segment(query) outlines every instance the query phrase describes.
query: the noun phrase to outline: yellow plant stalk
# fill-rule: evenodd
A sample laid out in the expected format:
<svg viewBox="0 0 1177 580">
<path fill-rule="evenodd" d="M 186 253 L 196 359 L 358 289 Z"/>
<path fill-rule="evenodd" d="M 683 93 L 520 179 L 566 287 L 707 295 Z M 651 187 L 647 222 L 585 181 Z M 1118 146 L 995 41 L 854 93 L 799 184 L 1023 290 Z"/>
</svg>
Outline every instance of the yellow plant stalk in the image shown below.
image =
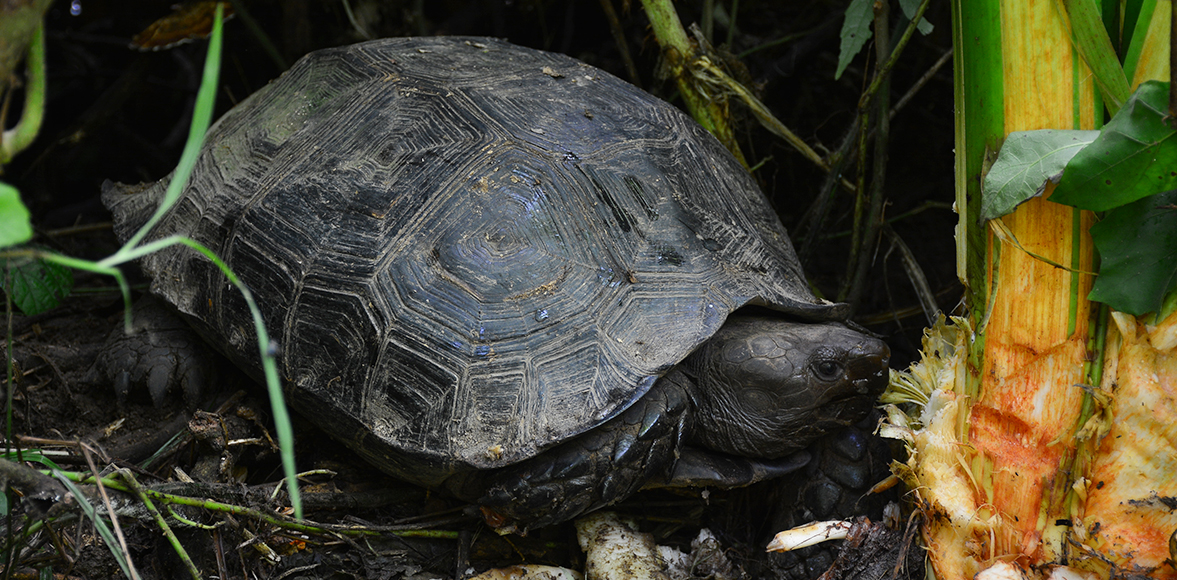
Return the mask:
<svg viewBox="0 0 1177 580">
<path fill-rule="evenodd" d="M 1177 313 L 1170 315 L 1160 326 L 1149 326 L 1126 314 L 1113 313 L 1115 327 L 1109 330 L 1110 339 L 1103 390 L 1114 393 L 1110 411 L 1114 419 L 1097 452 L 1089 478 L 1083 482 L 1087 497 L 1085 514 L 1076 530 L 1078 538 L 1086 535 L 1085 546 L 1093 557 L 1092 568 L 1103 570 L 1112 566 L 1129 573 L 1146 574 L 1158 578 L 1177 578 L 1177 571 L 1166 560 L 1173 557 L 1169 540 L 1177 530 Z"/>
<path fill-rule="evenodd" d="M 964 212 L 958 232 L 958 268 L 971 294 L 972 317 L 935 325 L 925 338 L 923 360 L 906 373 L 895 373 L 886 402 L 916 402 L 915 410 L 890 406 L 885 435 L 905 440 L 912 454 L 894 469 L 915 492 L 917 506 L 927 515 L 923 533 L 935 574 L 940 579 L 970 579 L 978 574 L 1015 573 L 1034 578 L 1067 573 L 1080 578 L 1113 578 L 1137 573 L 1152 578 L 1177 578 L 1169 553 L 1169 537 L 1177 528 L 1177 364 L 1174 360 L 1174 317 L 1154 329 L 1129 316 L 1115 315 L 1116 327 L 1110 330 L 1102 385 L 1085 385 L 1091 360 L 1088 345 L 1094 305 L 1086 299 L 1092 284 L 1091 214 L 1048 201 L 1052 186 L 983 233 L 975 215 L 968 215 L 975 176 L 959 161 L 957 207 Z M 1092 129 L 1101 111 L 1092 75 L 1072 45 L 1068 17 L 1061 2 L 1050 0 L 992 0 L 999 6 L 1001 70 L 999 119 L 1001 133 L 1041 129 Z M 958 90 L 991 97 L 972 101 L 958 96 L 958 108 L 995 106 L 987 87 L 958 79 Z M 957 31 L 957 67 L 979 46 L 978 37 Z M 1144 69 L 1168 75 L 1151 53 L 1140 59 Z M 958 119 L 958 157 L 966 143 L 978 143 L 960 133 L 973 126 Z M 983 255 L 965 244 L 984 234 Z M 1151 26 L 1148 36 L 1160 38 L 1157 26 Z"/>
<path fill-rule="evenodd" d="M 1007 435 L 976 437 L 978 423 L 1009 426 L 1017 421 L 993 421 L 990 408 L 968 404 L 966 371 L 968 346 L 976 337 L 967 319 L 942 320 L 926 332 L 922 360 L 905 372 L 895 372 L 887 396 L 889 420 L 881 434 L 906 441 L 910 453 L 906 463 L 893 465 L 895 471 L 914 492 L 927 520 L 923 531 L 931 563 L 939 579 L 969 579 L 999 562 L 1013 563 L 1025 579 L 1063 566 L 1083 578 L 1117 578 L 1132 575 L 1164 579 L 1177 578 L 1170 560 L 1169 538 L 1177 528 L 1177 512 L 1173 506 L 1177 488 L 1177 312 L 1158 326 L 1149 326 L 1128 315 L 1114 313 L 1102 390 L 1096 413 L 1074 434 L 1043 443 L 1034 439 L 1035 426 L 1016 425 Z M 1044 447 L 1075 448 L 1099 438 L 1087 476 L 1051 468 L 1037 456 Z M 1040 545 L 1034 526 L 1063 528 L 1064 554 L 1054 554 Z M 1034 513 L 1033 526 L 1024 525 L 1025 515 L 1045 502 L 1057 501 L 1045 510 L 1067 510 L 1066 524 L 1044 521 Z M 1050 495 L 1051 486 L 1032 483 L 1067 481 L 1078 502 L 1068 503 Z M 1026 466 L 994 474 L 994 460 Z M 917 413 L 906 414 L 898 403 L 914 403 Z M 1020 499 L 1011 496 L 1016 492 L 1032 494 Z M 1019 449 L 1012 442 L 1016 438 L 1025 444 Z M 1044 401 L 1056 390 L 1046 389 Z"/>
</svg>

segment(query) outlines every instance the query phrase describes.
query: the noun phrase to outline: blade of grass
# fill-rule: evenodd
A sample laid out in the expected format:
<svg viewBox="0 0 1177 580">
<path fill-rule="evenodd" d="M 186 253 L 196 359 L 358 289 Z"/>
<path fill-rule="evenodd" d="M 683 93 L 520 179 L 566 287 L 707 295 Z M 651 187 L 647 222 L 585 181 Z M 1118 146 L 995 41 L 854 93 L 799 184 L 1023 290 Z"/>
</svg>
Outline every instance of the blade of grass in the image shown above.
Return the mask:
<svg viewBox="0 0 1177 580">
<path fill-rule="evenodd" d="M 179 236 L 171 236 L 139 246 L 142 240 L 175 202 L 185 187 L 198 159 L 214 108 L 222 41 L 221 7 L 218 6 L 201 85 L 199 90 L 188 140 L 161 204 L 151 218 L 113 255 L 97 264 L 101 267 L 111 268 L 176 243 L 181 243 L 201 253 L 214 263 L 239 290 L 248 305 L 257 331 L 258 345 L 280 448 L 290 501 L 296 518 L 302 518 L 302 508 L 298 491 L 293 448 L 293 431 L 281 388 L 269 338 L 259 310 L 249 290 L 224 262 L 209 249 L 191 239 Z M 120 288 L 126 283 L 120 280 Z"/>
<path fill-rule="evenodd" d="M 126 329 L 131 327 L 131 311 L 129 286 L 117 266 L 178 243 L 192 248 L 212 261 L 241 292 L 249 308 L 257 332 L 258 346 L 278 438 L 290 502 L 296 518 L 302 519 L 302 509 L 297 484 L 293 446 L 293 431 L 281 389 L 270 339 L 264 325 L 261 314 L 251 293 L 227 264 L 206 247 L 184 236 L 170 236 L 139 245 L 178 198 L 186 185 L 198 159 L 214 108 L 223 34 L 222 19 L 222 6 L 218 4 L 204 71 L 187 142 L 162 202 L 149 220 L 114 254 L 96 263 L 33 249 L 17 250 L 14 254 L 27 254 L 67 266 L 112 276 L 116 279 L 124 298 Z"/>
<path fill-rule="evenodd" d="M 188 181 L 202 148 L 205 135 L 211 123 L 217 89 L 222 48 L 223 27 L 222 22 L 223 7 L 218 4 L 200 87 L 197 96 L 188 138 L 176 169 L 173 173 L 163 201 L 148 221 L 112 256 L 102 262 L 109 263 L 122 263 L 121 258 L 136 248 L 177 200 Z"/>
<path fill-rule="evenodd" d="M 94 524 L 95 529 L 102 538 L 104 542 L 110 549 L 115 560 L 119 565 L 126 577 L 134 580 L 138 580 L 139 576 L 132 563 L 126 558 L 125 554 L 118 549 L 119 543 L 110 528 L 99 515 L 94 507 L 78 487 L 61 471 L 53 468 L 52 473 L 70 492 L 86 517 Z"/>
</svg>

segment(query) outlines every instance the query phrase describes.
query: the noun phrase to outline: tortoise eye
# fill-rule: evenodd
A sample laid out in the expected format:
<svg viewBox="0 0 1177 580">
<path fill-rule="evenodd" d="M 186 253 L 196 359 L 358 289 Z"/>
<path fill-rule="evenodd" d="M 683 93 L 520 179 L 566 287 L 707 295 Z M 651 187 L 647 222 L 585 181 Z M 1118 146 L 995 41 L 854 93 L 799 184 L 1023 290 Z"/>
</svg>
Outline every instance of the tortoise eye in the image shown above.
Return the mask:
<svg viewBox="0 0 1177 580">
<path fill-rule="evenodd" d="M 833 381 L 839 379 L 842 373 L 842 365 L 834 360 L 820 360 L 814 363 L 811 368 L 817 377 L 822 380 Z"/>
</svg>

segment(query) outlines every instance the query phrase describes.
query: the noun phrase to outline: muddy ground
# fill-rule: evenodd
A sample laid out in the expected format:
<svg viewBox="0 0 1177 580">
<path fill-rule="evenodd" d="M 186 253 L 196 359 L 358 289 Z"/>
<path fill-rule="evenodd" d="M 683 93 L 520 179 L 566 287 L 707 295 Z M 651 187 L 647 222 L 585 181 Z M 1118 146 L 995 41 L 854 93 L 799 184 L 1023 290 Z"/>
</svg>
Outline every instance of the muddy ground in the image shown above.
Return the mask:
<svg viewBox="0 0 1177 580">
<path fill-rule="evenodd" d="M 14 316 L 13 430 L 22 448 L 60 450 L 53 458 L 68 472 L 88 470 L 83 443 L 97 468 L 126 467 L 148 488 L 188 476 L 200 483 L 173 491 L 264 511 L 281 509 L 286 498 L 270 494 L 282 475 L 270 440 L 269 405 L 262 392 L 225 363 L 219 371 L 220 389 L 197 402 L 175 397 L 157 409 L 143 392 L 119 402 L 111 386 L 89 374 L 95 355 L 123 314 L 110 279 L 78 274 L 76 291 L 57 310 L 31 317 Z M 128 39 L 168 11 L 167 2 L 58 1 L 48 16 L 49 100 L 46 124 L 37 143 L 5 169 L 4 179 L 17 186 L 34 214 L 39 243 L 72 255 L 99 259 L 116 247 L 97 194 L 104 179 L 131 182 L 159 179 L 174 167 L 182 143 L 205 46 L 201 41 L 151 53 L 126 49 Z M 176 526 L 178 537 L 205 576 L 277 578 L 440 578 L 517 562 L 580 566 L 583 559 L 570 524 L 539 530 L 527 537 L 497 537 L 470 509 L 440 494 L 405 485 L 351 458 L 342 445 L 295 416 L 299 470 L 326 470 L 305 482 L 307 517 L 315 522 L 373 527 L 384 532 L 364 537 L 293 533 L 241 513 L 189 508 L 181 514 L 212 529 Z M 780 38 L 792 39 L 740 59 L 768 107 L 821 153 L 836 147 L 852 117 L 867 74 L 861 55 L 838 82 L 833 79 L 844 2 L 789 3 L 741 1 L 734 53 Z M 940 68 L 894 118 L 886 189 L 892 232 L 910 248 L 942 310 L 953 310 L 959 291 L 953 271 L 952 240 L 951 69 Z M 731 560 L 749 577 L 814 578 L 830 564 L 829 553 L 767 558 L 762 549 L 773 532 L 814 515 L 796 498 L 812 488 L 816 475 L 807 471 L 794 479 L 731 492 L 643 493 L 618 506 L 661 543 L 686 548 L 702 526 L 715 530 Z M 519 44 L 567 53 L 627 78 L 599 3 L 585 1 L 448 1 L 415 10 L 413 2 L 353 2 L 353 11 L 373 36 L 447 33 L 500 36 Z M 830 221 L 814 232 L 803 222 L 824 175 L 745 117 L 740 123 L 741 140 L 765 191 L 794 236 L 820 235 L 806 269 L 819 291 L 834 297 L 844 275 L 853 200 L 840 195 Z M 925 321 L 894 246 L 885 240 L 872 258 L 871 282 L 855 318 L 889 340 L 897 368 L 913 360 Z M 70 506 L 53 513 L 45 531 L 23 542 L 20 556 L 5 555 L 20 575 L 48 569 L 64 577 L 99 578 L 123 576 L 107 549 Z M 256 0 L 245 5 L 287 63 L 309 50 L 361 40 L 338 2 Z M 279 67 L 238 17 L 226 27 L 225 63 L 218 113 L 279 74 Z M 120 518 L 131 556 L 143 578 L 173 578 L 188 574 L 155 525 L 130 513 Z M 937 27 L 931 36 L 916 36 L 897 68 L 891 90 L 893 103 L 910 90 L 950 46 L 947 6 L 935 3 L 928 16 Z M 641 87 L 674 101 L 672 86 L 656 79 L 657 51 L 636 2 L 621 18 L 621 30 L 635 56 Z M 33 501 L 16 501 L 9 529 L 26 529 Z M 885 476 L 885 449 L 875 444 L 870 484 Z M 858 510 L 877 517 L 886 497 L 856 498 Z M 683 21 L 697 21 L 702 2 L 678 2 Z M 145 468 L 139 467 L 178 433 L 181 439 Z"/>
</svg>

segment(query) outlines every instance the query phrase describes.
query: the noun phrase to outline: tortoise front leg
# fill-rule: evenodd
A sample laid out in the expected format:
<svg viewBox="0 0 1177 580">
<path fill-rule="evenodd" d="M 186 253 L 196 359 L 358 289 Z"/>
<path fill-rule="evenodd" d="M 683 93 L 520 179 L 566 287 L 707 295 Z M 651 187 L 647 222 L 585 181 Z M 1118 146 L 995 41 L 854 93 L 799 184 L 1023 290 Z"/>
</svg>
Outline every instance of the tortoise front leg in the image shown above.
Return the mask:
<svg viewBox="0 0 1177 580">
<path fill-rule="evenodd" d="M 686 430 L 689 402 L 683 382 L 687 380 L 679 373 L 674 372 L 658 381 L 647 394 L 622 413 L 591 431 L 525 461 L 486 474 L 452 478 L 446 484 L 457 496 L 471 499 L 480 506 L 488 524 L 502 531 L 525 533 L 529 529 L 572 519 L 582 514 L 617 502 L 633 494 L 649 482 L 669 480 Z"/>
</svg>

